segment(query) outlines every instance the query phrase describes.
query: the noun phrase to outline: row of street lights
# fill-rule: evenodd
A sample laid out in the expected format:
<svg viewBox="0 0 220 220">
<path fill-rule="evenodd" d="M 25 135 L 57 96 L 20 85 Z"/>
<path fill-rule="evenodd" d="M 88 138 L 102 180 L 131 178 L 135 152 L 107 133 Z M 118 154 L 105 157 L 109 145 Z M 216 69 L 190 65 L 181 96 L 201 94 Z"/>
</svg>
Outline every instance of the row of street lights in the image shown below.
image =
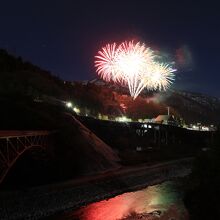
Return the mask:
<svg viewBox="0 0 220 220">
<path fill-rule="evenodd" d="M 73 107 L 73 104 L 70 102 L 66 102 L 66 107 L 71 108 L 75 113 L 79 114 L 80 113 L 80 109 L 76 107 Z"/>
</svg>

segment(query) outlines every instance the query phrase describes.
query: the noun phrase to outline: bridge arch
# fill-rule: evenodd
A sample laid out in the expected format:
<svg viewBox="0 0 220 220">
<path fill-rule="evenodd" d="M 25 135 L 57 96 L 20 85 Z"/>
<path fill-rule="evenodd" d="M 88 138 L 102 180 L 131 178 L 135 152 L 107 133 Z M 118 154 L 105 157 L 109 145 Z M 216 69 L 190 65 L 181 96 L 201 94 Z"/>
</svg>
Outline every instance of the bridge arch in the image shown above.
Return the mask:
<svg viewBox="0 0 220 220">
<path fill-rule="evenodd" d="M 13 166 L 21 155 L 22 155 L 27 151 L 33 148 L 41 148 L 45 149 L 48 145 L 49 140 L 48 135 L 49 137 L 50 132 L 46 131 L 21 131 L 23 132 L 15 131 L 11 131 L 7 133 L 9 134 L 2 135 L 0 132 L 0 185 L 9 171 Z"/>
</svg>

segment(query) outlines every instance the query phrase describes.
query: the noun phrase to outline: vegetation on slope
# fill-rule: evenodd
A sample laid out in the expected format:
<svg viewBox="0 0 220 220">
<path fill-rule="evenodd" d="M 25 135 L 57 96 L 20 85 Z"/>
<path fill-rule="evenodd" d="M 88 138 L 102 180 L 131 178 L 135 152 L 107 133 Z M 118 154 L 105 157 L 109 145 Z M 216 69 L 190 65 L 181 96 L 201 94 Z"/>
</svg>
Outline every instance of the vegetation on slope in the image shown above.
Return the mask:
<svg viewBox="0 0 220 220">
<path fill-rule="evenodd" d="M 174 115 L 178 118 L 182 118 L 188 123 L 200 122 L 206 124 L 216 124 L 220 122 L 219 116 L 220 108 L 220 100 L 216 98 L 194 93 L 187 92 L 173 91 L 171 90 L 164 93 L 150 92 L 145 91 L 134 101 L 128 94 L 127 89 L 119 87 L 116 85 L 101 83 L 97 83 L 94 80 L 86 83 L 74 82 L 66 82 L 53 75 L 48 71 L 43 70 L 36 66 L 35 66 L 28 62 L 24 62 L 20 57 L 17 58 L 8 54 L 5 50 L 0 50 L 0 98 L 7 98 L 9 101 L 13 96 L 16 100 L 19 97 L 24 97 L 35 100 L 47 100 L 47 97 L 52 97 L 64 101 L 71 100 L 76 106 L 80 108 L 82 114 L 96 117 L 100 114 L 107 115 L 111 118 L 124 115 L 135 120 L 149 118 L 153 118 L 160 114 L 167 114 L 167 107 L 170 106 L 170 113 Z"/>
</svg>

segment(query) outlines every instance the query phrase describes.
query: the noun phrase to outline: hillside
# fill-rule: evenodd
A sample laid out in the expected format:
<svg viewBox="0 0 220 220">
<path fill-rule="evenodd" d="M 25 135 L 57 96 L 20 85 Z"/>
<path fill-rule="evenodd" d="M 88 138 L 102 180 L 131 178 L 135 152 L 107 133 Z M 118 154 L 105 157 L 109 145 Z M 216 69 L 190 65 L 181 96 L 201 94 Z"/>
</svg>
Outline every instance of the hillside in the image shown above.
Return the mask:
<svg viewBox="0 0 220 220">
<path fill-rule="evenodd" d="M 167 106 L 169 106 L 172 114 L 179 118 L 183 118 L 186 123 L 200 122 L 206 124 L 218 124 L 220 120 L 219 114 L 220 110 L 220 99 L 200 94 L 184 91 L 170 90 L 166 92 L 153 92 L 143 91 L 136 100 L 132 100 L 128 93 L 127 89 L 95 79 L 87 82 L 66 82 L 53 75 L 48 71 L 43 70 L 35 66 L 28 62 L 24 62 L 22 58 L 9 55 L 5 50 L 0 50 L 0 100 L 3 100 L 6 106 L 4 112 L 7 112 L 7 101 L 14 99 L 17 103 L 19 98 L 24 99 L 46 101 L 48 97 L 63 101 L 72 101 L 75 106 L 79 107 L 82 115 L 87 115 L 96 117 L 100 114 L 107 115 L 110 119 L 119 116 L 125 115 L 130 118 L 137 120 L 138 119 L 153 118 L 160 114 L 167 114 Z"/>
<path fill-rule="evenodd" d="M 66 113 L 74 114 L 71 109 L 66 108 L 64 101 L 70 101 L 80 109 L 82 115 L 97 117 L 101 114 L 106 115 L 111 119 L 120 116 L 125 116 L 135 119 L 155 118 L 158 114 L 166 114 L 168 105 L 172 114 L 182 118 L 187 122 L 199 122 L 216 124 L 220 122 L 219 114 L 220 110 L 220 103 L 219 99 L 200 94 L 195 93 L 171 90 L 165 93 L 150 92 L 144 91 L 135 101 L 130 97 L 127 89 L 115 85 L 109 84 L 97 79 L 87 82 L 66 82 L 51 74 L 51 73 L 11 55 L 4 50 L 0 50 L 0 100 L 1 104 L 0 113 L 0 129 L 5 130 L 45 130 L 60 130 L 59 134 L 55 138 L 55 144 L 53 147 L 50 158 L 45 162 L 44 173 L 38 171 L 42 169 L 42 164 L 37 161 L 30 167 L 31 156 L 26 155 L 24 161 L 21 160 L 12 172 L 11 171 L 5 184 L 9 186 L 14 183 L 18 184 L 18 179 L 23 180 L 19 177 L 19 173 L 28 174 L 30 184 L 44 184 L 52 181 L 60 181 L 95 172 L 102 172 L 106 170 L 117 168 L 119 159 L 114 150 L 93 134 L 74 120 L 70 120 Z M 38 175 L 33 176 L 29 175 L 34 168 L 36 173 L 43 176 L 38 178 Z M 41 181 L 37 183 L 36 178 Z M 26 165 L 28 160 L 29 166 Z"/>
<path fill-rule="evenodd" d="M 23 154 L 9 172 L 4 181 L 2 187 L 10 188 L 36 185 L 76 178 L 80 176 L 102 172 L 118 168 L 118 164 L 119 158 L 115 152 L 95 135 L 76 120 L 71 110 L 72 119 L 68 114 L 71 114 L 61 100 L 69 100 L 71 96 L 69 94 L 73 94 L 75 88 L 71 85 L 53 76 L 48 72 L 41 69 L 29 63 L 23 62 L 21 58 L 17 58 L 10 55 L 5 51 L 0 51 L 0 100 L 1 104 L 0 113 L 0 130 L 50 130 L 59 131 L 54 136 L 50 147 L 47 152 L 35 151 L 28 151 Z"/>
<path fill-rule="evenodd" d="M 207 95 L 185 91 L 180 91 L 171 89 L 165 92 L 151 92 L 144 90 L 141 94 L 136 100 L 132 100 L 126 88 L 122 88 L 116 85 L 108 84 L 100 80 L 91 80 L 93 81 L 84 82 L 83 84 L 85 89 L 93 87 L 99 88 L 99 89 L 103 95 L 101 99 L 104 106 L 102 110 L 103 114 L 121 115 L 121 114 L 131 118 L 136 119 L 153 118 L 160 114 L 167 114 L 167 108 L 169 105 L 171 114 L 179 118 L 181 118 L 187 123 L 193 123 L 198 122 L 206 124 L 218 124 L 220 121 L 219 113 L 220 111 L 220 98 L 212 97 Z M 97 94 L 97 96 L 101 96 L 101 94 Z"/>
</svg>

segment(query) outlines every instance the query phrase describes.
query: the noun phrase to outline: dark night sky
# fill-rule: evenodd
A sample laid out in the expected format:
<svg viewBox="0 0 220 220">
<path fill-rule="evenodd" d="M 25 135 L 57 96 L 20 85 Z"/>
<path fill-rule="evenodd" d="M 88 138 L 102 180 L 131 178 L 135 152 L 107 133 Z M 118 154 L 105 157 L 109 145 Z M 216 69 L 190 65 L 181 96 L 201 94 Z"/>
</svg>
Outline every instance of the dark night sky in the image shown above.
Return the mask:
<svg viewBox="0 0 220 220">
<path fill-rule="evenodd" d="M 66 80 L 84 80 L 96 77 L 95 70 L 93 66 L 93 58 L 96 53 L 105 43 L 112 42 L 119 42 L 134 39 L 144 42 L 154 49 L 158 49 L 173 59 L 178 66 L 175 87 L 180 89 L 184 89 L 201 92 L 220 97 L 219 81 L 220 81 L 219 69 L 220 31 L 219 25 L 220 19 L 219 7 L 210 1 L 193 3 L 190 1 L 147 1 L 128 1 L 102 1 L 64 0 L 60 1 L 38 0 L 23 0 L 15 1 L 8 0 L 1 2 L 0 13 L 0 47 L 6 49 L 10 52 L 22 57 L 43 68 L 48 70 Z"/>
</svg>

